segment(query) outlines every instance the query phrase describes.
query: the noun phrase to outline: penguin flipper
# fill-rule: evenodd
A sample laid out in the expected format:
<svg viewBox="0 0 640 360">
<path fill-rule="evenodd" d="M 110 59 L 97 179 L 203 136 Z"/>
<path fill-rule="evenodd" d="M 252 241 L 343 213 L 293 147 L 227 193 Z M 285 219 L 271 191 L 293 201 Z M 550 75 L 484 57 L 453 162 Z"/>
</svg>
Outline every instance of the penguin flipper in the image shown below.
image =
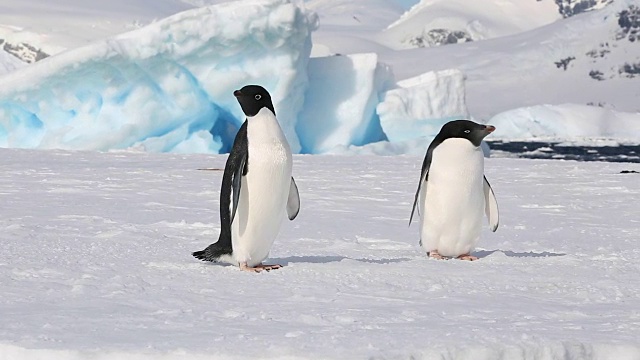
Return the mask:
<svg viewBox="0 0 640 360">
<path fill-rule="evenodd" d="M 229 255 L 233 254 L 231 229 L 232 217 L 230 213 L 232 209 L 235 216 L 239 200 L 241 180 L 242 175 L 246 175 L 248 169 L 247 156 L 247 122 L 245 121 L 240 128 L 236 135 L 232 149 L 227 159 L 223 175 L 220 196 L 220 232 L 218 241 L 210 245 L 204 250 L 193 252 L 192 255 L 200 260 L 216 262 L 220 261 L 224 261 L 225 255 Z"/>
<path fill-rule="evenodd" d="M 422 165 L 421 172 L 420 180 L 416 192 L 409 222 L 409 226 L 411 225 L 412 219 L 417 206 L 418 206 L 418 214 L 420 211 L 418 204 L 418 199 L 420 198 L 421 190 L 423 183 L 426 185 L 428 179 L 428 175 L 433 156 L 433 151 L 441 141 L 437 142 L 437 136 L 431 143 L 428 148 Z M 426 188 L 423 190 L 426 191 Z"/>
<path fill-rule="evenodd" d="M 232 187 L 232 192 L 233 200 L 232 202 L 233 206 L 232 210 L 230 223 L 233 223 L 234 218 L 238 207 L 242 181 L 241 180 L 243 175 L 247 173 L 245 171 L 246 159 L 247 158 L 246 153 L 240 159 L 239 166 L 235 170 L 233 174 Z"/>
<path fill-rule="evenodd" d="M 300 201 L 299 194 L 297 186 L 293 177 L 292 176 L 290 184 L 290 188 L 286 208 L 289 220 L 294 220 L 297 216 L 300 210 Z"/>
<path fill-rule="evenodd" d="M 418 211 L 418 215 L 420 212 L 419 206 L 418 202 L 418 199 L 421 198 L 420 193 L 421 195 L 422 184 L 425 183 L 425 187 L 428 177 L 428 170 L 421 175 L 421 178 L 415 195 L 409 222 L 409 226 L 411 224 L 414 213 L 417 208 Z"/>
<path fill-rule="evenodd" d="M 497 201 L 494 193 L 485 175 L 483 183 L 483 190 L 485 198 L 485 213 L 489 221 L 489 225 L 494 233 L 497 229 L 499 224 L 499 211 Z"/>
</svg>

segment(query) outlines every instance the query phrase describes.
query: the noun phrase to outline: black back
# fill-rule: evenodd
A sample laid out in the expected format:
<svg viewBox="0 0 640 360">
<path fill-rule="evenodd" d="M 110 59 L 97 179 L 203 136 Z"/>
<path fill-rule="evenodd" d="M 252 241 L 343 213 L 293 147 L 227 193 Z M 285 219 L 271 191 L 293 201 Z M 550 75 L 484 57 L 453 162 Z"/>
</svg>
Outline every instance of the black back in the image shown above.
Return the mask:
<svg viewBox="0 0 640 360">
<path fill-rule="evenodd" d="M 234 95 L 240 104 L 243 111 L 246 116 L 251 117 L 255 116 L 261 109 L 265 107 L 271 110 L 275 116 L 275 111 L 272 102 L 271 97 L 268 91 L 262 87 L 257 85 L 246 85 L 242 89 L 234 91 Z"/>
<path fill-rule="evenodd" d="M 416 207 L 422 183 L 428 181 L 428 173 L 433 155 L 433 150 L 444 141 L 451 138 L 461 138 L 469 140 L 474 146 L 480 146 L 483 139 L 491 132 L 490 127 L 467 120 L 455 120 L 449 122 L 444 125 L 429 146 L 422 165 L 420 180 L 415 196 L 409 223 L 411 223 Z"/>
<path fill-rule="evenodd" d="M 207 261 L 218 261 L 219 257 L 223 255 L 231 254 L 233 250 L 232 248 L 231 225 L 232 221 L 231 216 L 231 202 L 233 182 L 236 180 L 240 182 L 239 174 L 246 175 L 248 170 L 248 150 L 247 127 L 247 121 L 245 121 L 239 130 L 235 137 L 232 149 L 227 159 L 223 175 L 220 194 L 220 219 L 221 229 L 218 241 L 208 246 L 205 250 L 195 252 L 191 255 L 199 259 Z"/>
</svg>

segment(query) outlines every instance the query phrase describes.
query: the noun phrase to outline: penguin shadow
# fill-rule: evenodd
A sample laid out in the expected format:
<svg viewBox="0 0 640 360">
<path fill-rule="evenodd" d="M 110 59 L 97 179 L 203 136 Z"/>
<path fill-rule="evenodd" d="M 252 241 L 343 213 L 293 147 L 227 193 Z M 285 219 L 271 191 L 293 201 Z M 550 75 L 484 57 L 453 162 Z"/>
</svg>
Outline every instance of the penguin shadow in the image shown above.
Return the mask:
<svg viewBox="0 0 640 360">
<path fill-rule="evenodd" d="M 544 251 L 544 252 L 517 252 L 506 250 L 508 251 L 497 249 L 495 250 L 484 250 L 478 251 L 473 253 L 473 255 L 479 258 L 484 258 L 489 256 L 497 252 L 502 253 L 508 257 L 525 258 L 531 258 L 554 257 L 565 256 L 568 254 L 562 253 L 556 253 Z"/>
<path fill-rule="evenodd" d="M 352 260 L 365 263 L 378 264 L 385 264 L 398 263 L 412 260 L 408 258 L 382 259 L 354 259 L 342 256 L 290 256 L 292 257 L 280 258 L 275 258 L 269 259 L 270 261 L 286 266 L 290 264 L 301 263 L 314 263 L 319 264 L 336 262 L 340 262 L 344 260 Z"/>
</svg>

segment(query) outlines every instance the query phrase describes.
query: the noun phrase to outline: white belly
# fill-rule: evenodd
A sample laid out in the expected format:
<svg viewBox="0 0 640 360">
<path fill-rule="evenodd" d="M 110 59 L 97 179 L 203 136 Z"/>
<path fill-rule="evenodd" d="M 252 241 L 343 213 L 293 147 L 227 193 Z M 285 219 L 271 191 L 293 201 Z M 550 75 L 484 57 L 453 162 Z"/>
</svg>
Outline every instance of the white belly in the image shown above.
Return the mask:
<svg viewBox="0 0 640 360">
<path fill-rule="evenodd" d="M 236 216 L 232 225 L 232 239 L 233 257 L 238 263 L 247 262 L 248 267 L 260 264 L 267 257 L 280 228 L 286 212 L 286 207 L 292 172 L 292 155 L 288 144 L 274 116 L 267 110 L 269 114 L 258 113 L 255 117 L 248 119 L 247 129 L 248 147 L 248 173 L 242 179 L 240 196 Z"/>
<path fill-rule="evenodd" d="M 421 212 L 421 245 L 427 251 L 437 250 L 441 255 L 453 257 L 470 253 L 475 248 L 480 236 L 484 211 L 483 174 L 483 155 L 481 149 L 475 146 L 465 139 L 452 138 L 444 141 L 433 152 L 432 162 L 429 170 L 427 183 L 420 198 Z"/>
</svg>

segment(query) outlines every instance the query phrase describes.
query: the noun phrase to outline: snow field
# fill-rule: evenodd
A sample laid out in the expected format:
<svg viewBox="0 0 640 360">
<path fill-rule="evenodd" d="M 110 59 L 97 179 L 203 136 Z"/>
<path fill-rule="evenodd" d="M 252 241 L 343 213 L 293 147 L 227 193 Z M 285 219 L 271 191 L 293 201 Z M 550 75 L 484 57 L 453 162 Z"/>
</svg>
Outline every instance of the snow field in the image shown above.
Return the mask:
<svg viewBox="0 0 640 360">
<path fill-rule="evenodd" d="M 285 224 L 268 260 L 286 265 L 283 269 L 258 275 L 240 272 L 236 267 L 197 262 L 190 254 L 217 239 L 219 224 L 217 208 L 221 171 L 196 169 L 224 167 L 225 156 L 4 150 L 0 184 L 0 242 L 3 256 L 0 260 L 0 359 L 175 359 L 198 358 L 271 359 L 280 358 L 553 359 L 640 359 L 640 292 L 637 206 L 640 194 L 637 175 L 618 173 L 635 165 L 487 158 L 485 172 L 495 191 L 501 210 L 501 226 L 494 235 L 485 228 L 475 262 L 429 260 L 419 249 L 417 224 L 406 227 L 422 159 L 415 156 L 295 156 L 294 173 L 301 193 L 302 210 L 296 221 Z"/>
</svg>

